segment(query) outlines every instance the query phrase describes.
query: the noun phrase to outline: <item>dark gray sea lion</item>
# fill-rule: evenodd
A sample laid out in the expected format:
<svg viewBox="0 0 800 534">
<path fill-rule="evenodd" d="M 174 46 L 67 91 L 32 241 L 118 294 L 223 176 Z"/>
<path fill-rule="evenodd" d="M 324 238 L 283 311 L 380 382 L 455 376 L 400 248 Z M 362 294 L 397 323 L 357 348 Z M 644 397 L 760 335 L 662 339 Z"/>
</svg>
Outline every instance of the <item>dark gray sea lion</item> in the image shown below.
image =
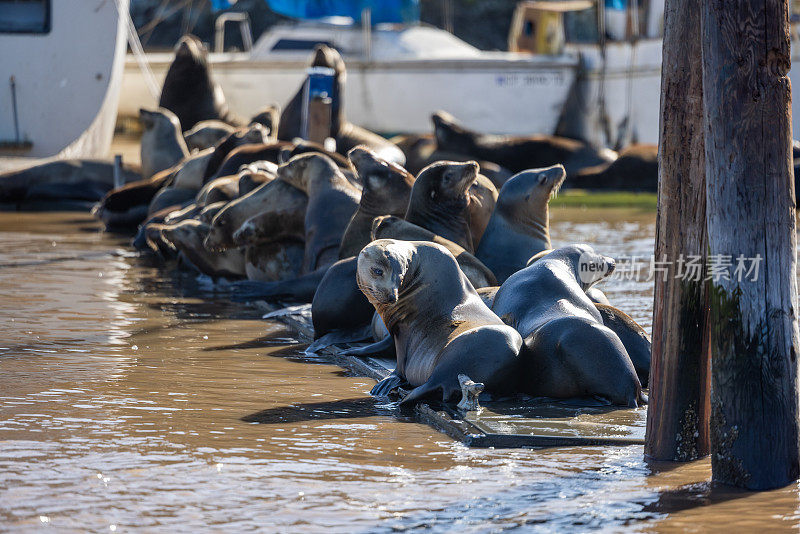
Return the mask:
<svg viewBox="0 0 800 534">
<path fill-rule="evenodd" d="M 335 104 L 332 110 L 331 125 L 331 136 L 336 140 L 336 151 L 343 155 L 358 145 L 366 145 L 383 159 L 403 165 L 405 161 L 402 151 L 392 143 L 381 136 L 348 122 L 343 109 L 346 72 L 345 64 L 337 50 L 324 45 L 318 45 L 312 54 L 311 67 L 331 67 L 335 73 L 333 93 L 332 97 Z M 285 107 L 280 119 L 280 123 L 278 131 L 278 139 L 285 140 L 291 140 L 301 136 L 302 104 L 305 89 L 301 86 L 295 95 Z"/>
<path fill-rule="evenodd" d="M 225 158 L 220 164 L 215 172 L 206 177 L 206 180 L 230 175 L 237 174 L 241 167 L 261 161 L 266 161 L 274 163 L 278 162 L 279 155 L 282 150 L 293 146 L 292 143 L 282 142 L 271 142 L 262 144 L 247 144 L 234 148 Z M 211 161 L 209 168 L 214 164 Z"/>
<path fill-rule="evenodd" d="M 414 176 L 398 165 L 384 160 L 365 147 L 356 147 L 347 154 L 356 171 L 363 186 L 358 208 L 351 219 L 344 233 L 339 251 L 339 259 L 357 256 L 361 249 L 371 241 L 372 224 L 375 217 L 386 215 L 403 216 L 407 210 L 411 191 L 415 180 Z"/>
<path fill-rule="evenodd" d="M 0 203 L 10 203 L 24 208 L 26 203 L 42 201 L 56 209 L 70 201 L 90 203 L 99 201 L 113 188 L 114 180 L 113 163 L 99 160 L 85 160 L 71 159 L 50 161 L 22 169 L 0 173 Z M 141 178 L 137 166 L 123 165 L 122 176 L 125 183 L 133 183 Z"/>
<path fill-rule="evenodd" d="M 150 178 L 129 183 L 108 192 L 92 210 L 92 214 L 104 223 L 107 229 L 114 230 L 127 230 L 134 229 L 148 217 L 149 204 L 160 190 L 171 183 L 178 170 L 177 166 L 158 173 Z"/>
<path fill-rule="evenodd" d="M 474 162 L 459 163 L 453 162 L 438 162 L 427 167 L 420 172 L 414 184 L 405 219 L 459 245 L 470 253 L 474 252 L 469 221 L 470 187 L 478 176 L 478 164 Z"/>
<path fill-rule="evenodd" d="M 213 157 L 214 149 L 212 148 L 190 154 L 178 165 L 178 169 L 171 183 L 168 187 L 177 187 L 199 191 L 206 182 L 204 175 L 210 161 Z"/>
<path fill-rule="evenodd" d="M 615 264 L 613 259 L 597 254 L 588 245 L 573 245 L 555 250 L 531 265 L 509 277 L 496 293 L 492 309 L 505 322 L 516 329 L 525 339 L 521 356 L 525 364 L 522 374 L 525 392 L 534 395 L 560 398 L 597 396 L 607 399 L 614 404 L 634 406 L 645 401 L 637 374 L 623 343 L 615 333 L 603 324 L 601 314 L 585 293 L 586 289 L 612 272 Z"/>
<path fill-rule="evenodd" d="M 182 209 L 188 205 L 194 202 L 197 191 L 193 189 L 189 189 L 176 187 L 165 187 L 158 192 L 151 202 L 148 208 L 148 216 L 169 208 L 176 210 Z"/>
<path fill-rule="evenodd" d="M 308 273 L 338 260 L 340 246 L 345 229 L 358 207 L 360 193 L 349 182 L 331 159 L 321 154 L 310 153 L 296 156 L 278 168 L 278 179 L 287 183 L 306 193 L 308 197 L 308 205 L 305 217 L 305 236 L 306 252 L 302 272 Z"/>
<path fill-rule="evenodd" d="M 221 88 L 213 79 L 206 48 L 198 38 L 192 35 L 184 35 L 176 46 L 175 57 L 167 72 L 162 89 L 159 106 L 170 110 L 177 116 L 184 131 L 193 128 L 196 123 L 205 120 L 217 119 L 236 125 L 241 124 L 229 111 Z"/>
<path fill-rule="evenodd" d="M 207 183 L 196 193 L 195 200 L 200 207 L 220 201 L 231 201 L 239 197 L 239 176 L 231 176 L 218 178 Z"/>
<path fill-rule="evenodd" d="M 275 241 L 263 242 L 247 247 L 245 254 L 245 267 L 247 278 L 251 280 L 274 282 L 293 277 L 301 270 L 304 253 L 304 242 L 297 240 L 284 239 Z"/>
<path fill-rule="evenodd" d="M 200 150 L 212 147 L 232 133 L 236 130 L 236 128 L 222 121 L 216 120 L 208 120 L 199 122 L 191 129 L 183 132 L 184 139 L 189 150 Z"/>
<path fill-rule="evenodd" d="M 498 198 L 498 191 L 491 180 L 479 173 L 475 180 L 472 184 L 469 189 L 470 200 L 469 205 L 469 220 L 470 232 L 474 248 L 477 249 L 492 215 Z"/>
<path fill-rule="evenodd" d="M 603 324 L 614 332 L 621 340 L 633 364 L 642 387 L 648 387 L 651 362 L 651 338 L 642 327 L 628 315 L 619 309 L 609 305 L 594 303 L 601 315 Z"/>
<path fill-rule="evenodd" d="M 143 128 L 143 132 L 140 143 L 140 156 L 142 179 L 148 179 L 163 170 L 171 168 L 183 160 L 189 153 L 180 128 L 180 123 L 175 115 L 167 109 L 160 108 L 156 110 L 140 109 L 139 116 Z"/>
<path fill-rule="evenodd" d="M 397 367 L 392 375 L 375 386 L 373 394 L 384 395 L 405 382 L 414 388 L 401 402 L 409 405 L 431 396 L 446 402 L 458 399 L 460 392 L 458 375 L 463 374 L 475 381 L 484 383 L 487 391 L 503 394 L 514 392 L 519 361 L 518 354 L 522 341 L 518 333 L 506 325 L 485 306 L 447 249 L 431 242 L 411 242 L 392 240 L 378 240 L 365 247 L 358 256 L 357 279 L 359 286 L 380 315 L 394 339 L 397 357 Z"/>
<path fill-rule="evenodd" d="M 551 247 L 549 232 L 549 202 L 558 191 L 567 176 L 562 165 L 557 165 L 543 169 L 533 169 L 519 173 L 506 182 L 501 189 L 498 200 L 481 242 L 475 254 L 497 277 L 501 283 L 515 272 L 525 267 L 531 257 Z"/>
<path fill-rule="evenodd" d="M 355 257 L 349 257 L 333 264 L 325 273 L 314 295 L 312 302 L 312 320 L 316 339 L 335 331 L 343 332 L 342 341 L 357 341 L 366 337 L 370 329 L 365 329 L 364 334 L 354 337 L 352 331 L 369 325 L 374 312 L 374 308 L 359 289 L 356 280 L 357 261 Z"/>
<path fill-rule="evenodd" d="M 383 216 L 374 218 L 372 230 L 372 239 L 392 239 L 408 241 L 429 241 L 445 247 L 456 259 L 461 269 L 475 288 L 498 285 L 496 278 L 490 269 L 462 247 L 428 230 L 395 216 Z"/>
<path fill-rule="evenodd" d="M 570 187 L 597 190 L 610 190 L 657 191 L 658 179 L 658 145 L 636 144 L 621 151 L 618 158 L 611 162 L 582 169 L 570 177 Z"/>
<path fill-rule="evenodd" d="M 210 204 L 203 207 L 197 216 L 197 219 L 201 221 L 210 225 L 213 219 L 216 215 L 220 211 L 226 207 L 230 203 L 221 201 Z"/>
<path fill-rule="evenodd" d="M 611 154 L 593 149 L 584 143 L 571 139 L 546 135 L 518 136 L 508 136 L 481 134 L 470 130 L 461 125 L 449 114 L 437 111 L 432 117 L 438 148 L 444 151 L 450 151 L 466 155 L 478 160 L 488 160 L 504 167 L 515 173 L 527 169 L 545 167 L 562 163 L 570 176 L 581 168 L 607 162 L 613 159 Z"/>
<path fill-rule="evenodd" d="M 235 130 L 213 145 L 213 155 L 209 161 L 202 178 L 204 182 L 208 181 L 211 177 L 217 177 L 234 174 L 240 169 L 238 167 L 227 174 L 223 174 L 219 172 L 222 165 L 233 151 L 239 147 L 261 145 L 272 142 L 265 127 L 259 124 L 253 124 L 245 128 L 240 128 Z M 246 163 L 253 163 L 249 161 Z"/>
<path fill-rule="evenodd" d="M 305 193 L 283 181 L 273 180 L 231 202 L 213 218 L 204 246 L 213 251 L 220 251 L 245 244 L 251 245 L 268 240 L 295 239 L 303 240 L 305 233 L 303 223 L 308 202 Z M 245 237 L 241 236 L 234 241 L 234 234 L 250 219 L 263 214 L 263 219 L 246 232 L 252 232 Z"/>
<path fill-rule="evenodd" d="M 269 133 L 270 140 L 277 140 L 277 134 L 280 117 L 280 108 L 275 103 L 262 108 L 262 110 L 250 119 L 250 124 L 260 124 L 264 126 Z"/>
<path fill-rule="evenodd" d="M 188 219 L 173 225 L 166 225 L 160 230 L 165 239 L 173 244 L 188 261 L 202 273 L 213 277 L 240 278 L 246 276 L 246 266 L 245 253 L 243 249 L 232 249 L 221 252 L 210 252 L 202 245 L 210 226 L 195 219 Z"/>
<path fill-rule="evenodd" d="M 240 172 L 238 175 L 239 182 L 238 186 L 240 197 L 254 190 L 264 184 L 270 182 L 276 178 L 276 173 L 245 171 L 247 172 Z M 277 165 L 274 170 L 277 171 Z"/>
</svg>

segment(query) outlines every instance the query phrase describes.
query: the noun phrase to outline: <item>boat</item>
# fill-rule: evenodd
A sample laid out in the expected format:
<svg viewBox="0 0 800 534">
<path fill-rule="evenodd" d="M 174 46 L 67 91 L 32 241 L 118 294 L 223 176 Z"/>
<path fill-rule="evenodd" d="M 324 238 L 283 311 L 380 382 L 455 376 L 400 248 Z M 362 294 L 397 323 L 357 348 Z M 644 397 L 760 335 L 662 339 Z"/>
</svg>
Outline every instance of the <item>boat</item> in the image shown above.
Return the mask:
<svg viewBox="0 0 800 534">
<path fill-rule="evenodd" d="M 46 158 L 100 158 L 108 155 L 115 125 L 124 66 L 129 0 L 83 0 L 76 2 L 50 0 L 0 1 L 0 139 L 0 170 L 31 165 Z"/>
<path fill-rule="evenodd" d="M 370 24 L 367 8 L 359 25 L 352 15 L 299 21 L 273 26 L 250 45 L 251 39 L 243 39 L 245 51 L 223 51 L 225 26 L 237 21 L 244 36 L 250 32 L 246 17 L 219 20 L 210 63 L 232 109 L 242 116 L 252 116 L 268 103 L 284 104 L 295 92 L 305 77 L 309 53 L 318 42 L 334 46 L 343 54 L 348 71 L 344 108 L 350 121 L 383 134 L 431 132 L 430 114 L 438 109 L 449 112 L 469 128 L 495 134 L 557 134 L 586 141 L 596 147 L 622 148 L 630 143 L 658 143 L 664 0 L 544 0 L 519 3 L 512 21 L 507 52 L 480 51 L 444 30 L 409 20 Z M 158 99 L 157 91 L 148 89 L 136 58 L 127 58 L 120 113 L 134 117 L 141 106 L 156 106 Z M 172 53 L 147 53 L 147 61 L 160 85 L 172 58 Z M 792 30 L 793 64 L 799 64 L 798 31 Z M 790 71 L 793 91 L 800 91 L 800 70 L 796 67 Z M 271 0 L 270 6 L 303 3 Z M 800 122 L 794 122 L 794 138 L 800 138 Z"/>
</svg>

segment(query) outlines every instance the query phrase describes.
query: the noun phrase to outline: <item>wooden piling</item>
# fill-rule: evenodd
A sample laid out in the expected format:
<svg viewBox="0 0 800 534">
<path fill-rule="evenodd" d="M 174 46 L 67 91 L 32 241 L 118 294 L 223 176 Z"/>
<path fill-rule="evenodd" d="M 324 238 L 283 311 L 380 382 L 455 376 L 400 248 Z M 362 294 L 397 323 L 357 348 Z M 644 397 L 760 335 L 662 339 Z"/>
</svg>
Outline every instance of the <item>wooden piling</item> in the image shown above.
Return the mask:
<svg viewBox="0 0 800 534">
<path fill-rule="evenodd" d="M 758 2 L 739 0 L 710 0 L 702 4 L 703 82 L 705 106 L 705 142 L 709 260 L 722 266 L 732 261 L 729 274 L 711 279 L 710 337 L 713 373 L 712 378 L 710 431 L 713 481 L 752 489 L 765 489 L 786 485 L 799 477 L 797 363 L 798 348 L 795 209 L 791 140 L 789 9 L 788 0 L 765 0 Z M 744 259 L 761 258 L 756 277 L 751 273 L 740 282 L 735 274 L 740 255 Z"/>
<path fill-rule="evenodd" d="M 309 103 L 308 124 L 308 140 L 324 145 L 325 141 L 331 134 L 332 112 L 332 99 L 328 97 L 317 97 L 311 99 Z"/>
<path fill-rule="evenodd" d="M 699 17 L 690 15 L 700 9 L 700 0 L 667 0 L 665 7 L 665 31 L 663 47 L 661 110 L 659 148 L 659 178 L 655 257 L 658 262 L 666 261 L 669 267 L 666 278 L 657 273 L 655 279 L 652 357 L 645 454 L 654 460 L 687 461 L 707 455 L 709 451 L 709 356 L 707 331 L 708 311 L 707 285 L 704 280 L 707 243 L 705 216 L 705 160 L 704 156 L 701 30 Z M 704 267 L 697 271 L 690 271 L 686 265 L 690 260 Z"/>
</svg>

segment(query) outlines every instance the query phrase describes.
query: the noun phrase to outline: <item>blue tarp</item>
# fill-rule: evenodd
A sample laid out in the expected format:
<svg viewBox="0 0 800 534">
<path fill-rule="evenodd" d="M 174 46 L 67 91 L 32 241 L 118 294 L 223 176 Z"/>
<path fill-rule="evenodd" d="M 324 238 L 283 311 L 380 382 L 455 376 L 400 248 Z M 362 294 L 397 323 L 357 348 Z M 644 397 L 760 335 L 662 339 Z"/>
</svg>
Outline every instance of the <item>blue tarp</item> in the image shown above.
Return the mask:
<svg viewBox="0 0 800 534">
<path fill-rule="evenodd" d="M 217 11 L 229 8 L 232 6 L 230 0 L 211 0 L 212 10 Z"/>
<path fill-rule="evenodd" d="M 266 0 L 270 8 L 277 13 L 294 18 L 305 19 L 316 19 L 337 16 L 349 17 L 356 21 L 360 21 L 362 10 L 368 7 L 371 11 L 371 18 L 372 24 L 387 23 L 407 23 L 419 21 L 419 0 Z"/>
</svg>

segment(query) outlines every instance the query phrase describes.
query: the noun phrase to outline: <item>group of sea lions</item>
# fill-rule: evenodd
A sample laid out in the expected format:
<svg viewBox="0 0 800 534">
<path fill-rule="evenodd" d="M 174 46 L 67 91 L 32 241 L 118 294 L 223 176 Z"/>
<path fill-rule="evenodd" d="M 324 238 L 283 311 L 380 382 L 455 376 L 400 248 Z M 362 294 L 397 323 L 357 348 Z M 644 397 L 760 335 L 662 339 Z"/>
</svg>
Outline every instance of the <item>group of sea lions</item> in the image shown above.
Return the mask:
<svg viewBox="0 0 800 534">
<path fill-rule="evenodd" d="M 547 136 L 513 137 L 480 134 L 466 129 L 444 112 L 433 114 L 433 135 L 386 139 L 348 122 L 342 106 L 346 72 L 340 54 L 325 45 L 315 49 L 310 64 L 333 68 L 335 100 L 331 129 L 337 151 L 300 139 L 302 87 L 282 110 L 271 105 L 249 121 L 231 115 L 213 78 L 204 46 L 189 35 L 181 41 L 164 84 L 159 109 L 142 110 L 141 177 L 106 193 L 92 211 L 110 230 L 132 232 L 135 246 L 165 260 L 173 259 L 208 276 L 243 279 L 236 284 L 238 298 L 310 302 L 317 347 L 346 342 L 372 341 L 370 345 L 347 349 L 350 354 L 389 356 L 398 360 L 394 374 L 374 387 L 375 395 L 385 395 L 399 388 L 410 390 L 402 402 L 434 399 L 457 402 L 460 392 L 459 375 L 465 375 L 496 396 L 523 394 L 558 398 L 595 397 L 623 407 L 642 404 L 649 371 L 651 342 L 643 329 L 606 299 L 593 285 L 613 271 L 614 262 L 583 244 L 551 249 L 548 203 L 568 177 L 615 162 L 615 154 L 569 139 Z"/>
</svg>

